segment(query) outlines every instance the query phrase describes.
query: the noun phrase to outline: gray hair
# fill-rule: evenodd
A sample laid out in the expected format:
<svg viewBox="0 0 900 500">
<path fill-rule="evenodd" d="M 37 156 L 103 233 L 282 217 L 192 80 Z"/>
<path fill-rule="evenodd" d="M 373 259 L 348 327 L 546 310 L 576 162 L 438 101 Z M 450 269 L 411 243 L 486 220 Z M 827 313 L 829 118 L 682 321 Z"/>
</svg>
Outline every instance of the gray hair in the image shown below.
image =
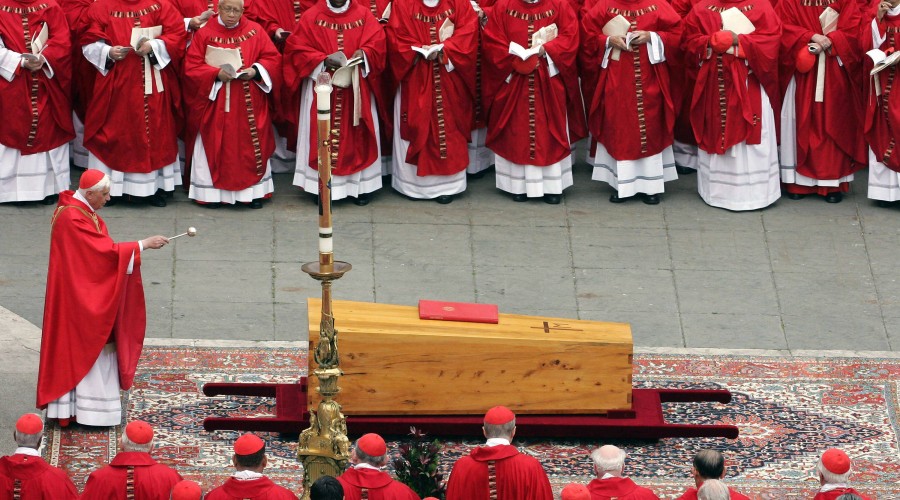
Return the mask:
<svg viewBox="0 0 900 500">
<path fill-rule="evenodd" d="M 819 474 L 823 477 L 826 484 L 843 484 L 847 483 L 852 470 L 848 470 L 845 474 L 835 474 L 826 469 L 820 457 L 816 467 Z"/>
<path fill-rule="evenodd" d="M 698 500 L 730 500 L 730 493 L 725 483 L 717 479 L 708 479 L 703 482 L 697 492 Z"/>
<path fill-rule="evenodd" d="M 591 457 L 598 475 L 601 476 L 605 473 L 609 473 L 613 475 L 621 475 L 624 469 L 624 464 L 626 456 L 626 452 L 612 445 L 606 445 L 598 448 L 591 453 Z"/>
<path fill-rule="evenodd" d="M 387 454 L 378 457 L 374 457 L 367 454 L 359 447 L 358 440 L 354 447 L 355 454 L 359 461 L 370 465 L 376 467 L 383 467 L 387 462 Z"/>
<path fill-rule="evenodd" d="M 515 419 L 514 419 L 504 424 L 492 424 L 484 423 L 483 425 L 485 437 L 489 439 L 492 438 L 501 438 L 512 439 L 513 431 L 516 425 Z"/>
<path fill-rule="evenodd" d="M 860 496 L 852 493 L 845 493 L 836 498 L 836 500 L 863 500 L 863 497 Z"/>
<path fill-rule="evenodd" d="M 138 444 L 133 442 L 128 439 L 127 435 L 123 432 L 121 439 L 122 441 L 122 451 L 129 452 L 143 452 L 148 453 L 152 450 L 153 444 L 153 440 L 145 444 Z"/>
<path fill-rule="evenodd" d="M 92 191 L 102 191 L 110 187 L 111 183 L 110 177 L 108 175 L 104 174 L 103 178 L 95 185 L 88 188 L 78 188 L 77 192 L 83 196 L 85 196 L 87 192 Z"/>
<path fill-rule="evenodd" d="M 23 447 L 37 449 L 39 448 L 43 437 L 43 428 L 40 432 L 33 434 L 26 434 L 16 430 L 14 432 L 14 439 L 18 447 Z"/>
</svg>

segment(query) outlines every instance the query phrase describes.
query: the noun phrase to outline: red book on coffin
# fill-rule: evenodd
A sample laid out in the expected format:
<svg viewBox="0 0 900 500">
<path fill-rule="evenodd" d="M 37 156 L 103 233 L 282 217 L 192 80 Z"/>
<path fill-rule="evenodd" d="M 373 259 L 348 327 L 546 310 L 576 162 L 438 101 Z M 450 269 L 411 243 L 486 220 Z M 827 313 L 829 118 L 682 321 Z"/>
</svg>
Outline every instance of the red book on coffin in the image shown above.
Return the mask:
<svg viewBox="0 0 900 500">
<path fill-rule="evenodd" d="M 498 306 L 494 304 L 484 304 L 451 302 L 427 300 L 419 300 L 419 319 L 452 321 L 485 323 L 498 324 Z"/>
</svg>

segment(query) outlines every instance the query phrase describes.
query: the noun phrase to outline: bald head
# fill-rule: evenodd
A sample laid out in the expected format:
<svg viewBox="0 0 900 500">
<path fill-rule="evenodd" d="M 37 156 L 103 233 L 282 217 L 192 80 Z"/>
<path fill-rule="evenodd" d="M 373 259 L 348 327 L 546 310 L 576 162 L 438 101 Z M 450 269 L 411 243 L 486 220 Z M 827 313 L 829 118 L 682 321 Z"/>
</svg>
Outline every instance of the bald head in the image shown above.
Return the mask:
<svg viewBox="0 0 900 500">
<path fill-rule="evenodd" d="M 624 462 L 626 457 L 626 453 L 617 447 L 612 445 L 605 445 L 600 447 L 592 452 L 591 457 L 598 477 L 602 477 L 606 473 L 614 476 L 621 477 L 624 467 Z"/>
</svg>

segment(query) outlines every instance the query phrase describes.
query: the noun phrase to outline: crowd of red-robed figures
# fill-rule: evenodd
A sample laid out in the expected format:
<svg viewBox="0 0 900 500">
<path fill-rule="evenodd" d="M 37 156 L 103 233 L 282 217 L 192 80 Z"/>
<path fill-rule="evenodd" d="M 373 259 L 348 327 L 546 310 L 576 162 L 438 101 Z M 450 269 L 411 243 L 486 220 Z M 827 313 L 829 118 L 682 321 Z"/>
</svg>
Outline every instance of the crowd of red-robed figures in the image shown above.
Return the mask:
<svg viewBox="0 0 900 500">
<path fill-rule="evenodd" d="M 448 202 L 459 192 L 459 174 L 480 172 L 497 159 L 523 176 L 498 185 L 519 201 L 542 194 L 548 203 L 557 203 L 571 168 L 572 144 L 589 137 L 591 159 L 599 142 L 615 162 L 639 161 L 680 143 L 685 154 L 727 155 L 735 144 L 761 145 L 761 99 L 766 96 L 778 123 L 788 87 L 794 105 L 796 176 L 812 183 L 787 181 L 792 198 L 816 193 L 838 202 L 854 173 L 869 165 L 887 173 L 868 194 L 885 206 L 900 199 L 896 178 L 900 165 L 895 149 L 900 127 L 897 99 L 890 99 L 896 70 L 892 66 L 870 78 L 873 63 L 864 52 L 880 46 L 888 56 L 900 40 L 900 18 L 887 2 L 844 0 L 694 0 L 536 0 L 486 0 L 372 0 L 368 1 L 246 0 L 237 27 L 226 26 L 213 0 L 0 0 L 0 107 L 4 118 L 0 124 L 0 201 L 41 200 L 68 188 L 68 162 L 84 145 L 88 159 L 80 164 L 111 172 L 113 196 L 128 195 L 164 205 L 160 194 L 183 184 L 192 199 L 209 204 L 244 202 L 256 207 L 273 192 L 271 160 L 297 153 L 294 184 L 316 195 L 317 142 L 310 76 L 335 69 L 326 59 L 334 53 L 365 56 L 357 80 L 332 94 L 334 198 L 351 197 L 364 205 L 385 174 L 395 174 L 394 187 L 408 196 Z M 606 66 L 620 39 L 610 31 L 612 17 L 625 19 L 627 31 L 654 33 L 665 48 L 664 62 L 652 58 L 651 35 L 635 40 L 634 67 Z M 209 64 L 209 47 L 239 49 L 240 76 Z M 508 48 L 514 40 L 525 48 L 537 30 L 552 25 L 554 33 L 536 55 L 510 56 Z M 751 23 L 749 33 L 724 30 L 721 14 L 733 8 Z M 562 183 L 531 175 L 527 168 L 561 165 Z M 401 164 L 414 170 L 411 179 L 380 163 L 400 151 Z M 443 49 L 426 55 L 410 49 L 417 44 L 426 49 L 440 42 Z M 442 192 L 437 184 L 453 181 L 455 192 Z M 144 38 L 135 39 L 136 28 L 148 28 Z M 824 10 L 835 14 L 827 26 Z M 532 194 L 534 182 L 545 187 Z"/>
</svg>

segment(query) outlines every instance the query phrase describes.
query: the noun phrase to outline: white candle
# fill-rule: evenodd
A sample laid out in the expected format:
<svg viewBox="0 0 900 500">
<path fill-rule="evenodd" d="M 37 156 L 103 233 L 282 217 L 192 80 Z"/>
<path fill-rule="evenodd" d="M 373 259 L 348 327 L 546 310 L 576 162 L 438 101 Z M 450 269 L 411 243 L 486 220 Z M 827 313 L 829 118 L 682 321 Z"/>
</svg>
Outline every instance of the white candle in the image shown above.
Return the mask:
<svg viewBox="0 0 900 500">
<path fill-rule="evenodd" d="M 326 113 L 330 115 L 331 104 L 330 101 L 330 96 L 332 91 L 331 78 L 327 72 L 323 71 L 318 75 L 314 89 L 317 97 L 317 110 L 322 119 Z"/>
</svg>

